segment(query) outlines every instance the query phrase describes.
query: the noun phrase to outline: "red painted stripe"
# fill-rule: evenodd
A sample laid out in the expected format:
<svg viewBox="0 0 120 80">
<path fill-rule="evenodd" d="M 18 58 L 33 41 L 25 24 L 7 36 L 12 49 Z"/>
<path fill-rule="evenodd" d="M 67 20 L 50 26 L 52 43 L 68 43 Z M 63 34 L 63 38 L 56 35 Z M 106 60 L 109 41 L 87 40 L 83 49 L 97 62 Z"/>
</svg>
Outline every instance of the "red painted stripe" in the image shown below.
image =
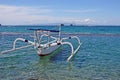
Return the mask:
<svg viewBox="0 0 120 80">
<path fill-rule="evenodd" d="M 40 56 L 46 56 L 50 54 L 50 53 L 46 54 L 37 54 Z"/>
</svg>

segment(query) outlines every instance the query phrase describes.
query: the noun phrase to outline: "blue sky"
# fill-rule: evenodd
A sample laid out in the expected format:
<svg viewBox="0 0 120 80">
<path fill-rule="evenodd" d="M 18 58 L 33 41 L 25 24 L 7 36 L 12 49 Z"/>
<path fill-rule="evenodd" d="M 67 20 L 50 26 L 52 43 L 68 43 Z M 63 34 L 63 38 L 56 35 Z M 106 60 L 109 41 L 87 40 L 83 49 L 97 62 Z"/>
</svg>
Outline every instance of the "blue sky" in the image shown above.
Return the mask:
<svg viewBox="0 0 120 80">
<path fill-rule="evenodd" d="M 45 24 L 62 23 L 68 23 L 79 24 L 84 25 L 82 24 L 93 25 L 120 25 L 120 0 L 0 0 L 0 23 L 2 24 L 6 24 L 8 25 L 13 24 L 17 25 L 16 24 Z"/>
</svg>

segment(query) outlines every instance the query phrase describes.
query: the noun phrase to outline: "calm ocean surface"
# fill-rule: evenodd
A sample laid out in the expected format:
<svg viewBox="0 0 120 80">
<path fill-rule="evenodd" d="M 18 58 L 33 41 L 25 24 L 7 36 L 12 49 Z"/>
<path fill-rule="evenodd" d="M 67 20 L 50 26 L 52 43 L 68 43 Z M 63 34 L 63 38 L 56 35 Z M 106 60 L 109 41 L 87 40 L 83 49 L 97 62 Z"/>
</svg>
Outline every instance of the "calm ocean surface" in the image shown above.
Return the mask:
<svg viewBox="0 0 120 80">
<path fill-rule="evenodd" d="M 81 47 L 73 59 L 68 64 L 66 61 L 67 57 L 71 56 L 70 55 L 70 50 L 69 46 L 62 46 L 59 50 L 55 52 L 53 52 L 57 54 L 51 56 L 43 57 L 39 57 L 36 52 L 32 47 L 8 53 L 9 54 L 0 54 L 0 80 L 120 80 L 120 26 L 70 26 L 66 26 L 62 27 L 63 34 L 62 37 L 64 37 L 70 35 L 77 35 L 80 39 L 82 43 Z M 27 39 L 34 40 L 29 36 L 33 33 L 27 29 L 33 28 L 38 29 L 36 28 L 53 29 L 58 29 L 58 27 L 52 26 L 0 26 L 0 52 L 7 49 L 11 49 L 12 47 L 13 42 L 16 38 L 21 37 Z M 76 46 L 75 40 L 71 42 Z M 20 46 L 23 45 L 18 42 L 17 46 Z"/>
</svg>

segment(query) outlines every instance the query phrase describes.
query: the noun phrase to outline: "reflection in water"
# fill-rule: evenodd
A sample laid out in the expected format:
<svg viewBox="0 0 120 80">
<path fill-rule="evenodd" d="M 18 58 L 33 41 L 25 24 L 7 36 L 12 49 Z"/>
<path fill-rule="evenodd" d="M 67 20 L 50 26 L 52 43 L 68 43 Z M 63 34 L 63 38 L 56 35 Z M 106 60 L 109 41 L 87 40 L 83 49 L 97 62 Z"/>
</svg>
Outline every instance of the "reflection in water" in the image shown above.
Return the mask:
<svg viewBox="0 0 120 80">
<path fill-rule="evenodd" d="M 49 57 L 43 57 L 41 58 L 40 58 L 39 62 L 32 66 L 31 66 L 34 70 L 36 72 L 34 72 L 36 75 L 36 77 L 31 77 L 31 79 L 37 79 L 35 78 L 42 80 L 40 79 L 47 80 L 59 80 L 64 79 L 62 80 L 66 79 L 75 80 L 70 78 L 74 78 L 76 77 L 72 74 L 75 74 L 77 72 L 74 73 L 74 69 L 77 69 L 73 67 L 75 67 L 73 63 L 74 62 L 65 63 L 67 62 L 60 62 L 54 63 L 50 58 L 52 57 L 47 58 Z"/>
<path fill-rule="evenodd" d="M 39 61 L 35 64 L 34 65 L 29 67 L 29 68 L 31 67 L 33 71 L 34 77 L 30 76 L 30 79 L 38 79 L 43 80 L 41 79 L 46 80 L 67 80 L 65 79 L 70 80 L 75 80 L 79 77 L 78 73 L 79 71 L 74 65 L 73 61 L 67 63 L 66 61 L 59 61 L 56 59 L 56 55 L 57 56 L 60 54 L 62 54 L 61 51 L 62 48 L 60 46 L 60 48 L 53 52 L 51 55 L 47 56 L 40 57 Z M 59 57 L 61 57 L 60 55 Z"/>
</svg>

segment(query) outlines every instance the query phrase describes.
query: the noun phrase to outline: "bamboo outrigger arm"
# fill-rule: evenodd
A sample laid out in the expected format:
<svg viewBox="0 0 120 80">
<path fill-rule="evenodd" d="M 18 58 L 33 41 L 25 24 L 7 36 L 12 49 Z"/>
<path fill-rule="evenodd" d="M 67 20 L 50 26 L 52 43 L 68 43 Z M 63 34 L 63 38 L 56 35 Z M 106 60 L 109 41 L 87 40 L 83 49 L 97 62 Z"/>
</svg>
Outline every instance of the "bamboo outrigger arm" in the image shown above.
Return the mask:
<svg viewBox="0 0 120 80">
<path fill-rule="evenodd" d="M 21 38 L 16 38 L 18 39 L 14 40 L 13 47 L 12 49 L 3 51 L 1 52 L 0 53 L 3 54 L 17 50 L 30 47 L 35 45 L 35 43 L 31 41 Z M 29 45 L 24 46 L 16 48 L 16 43 L 17 41 L 21 41 L 29 43 Z"/>
<path fill-rule="evenodd" d="M 71 48 L 71 54 L 67 59 L 68 63 L 70 60 L 75 54 L 79 49 L 82 43 L 80 43 L 80 41 L 78 37 L 76 36 L 70 36 L 72 37 L 63 38 L 62 41 L 65 40 L 74 38 L 75 39 L 78 41 L 78 46 L 74 51 L 74 49 L 73 45 L 69 42 L 62 42 L 62 44 L 66 44 L 70 46 Z"/>
</svg>

